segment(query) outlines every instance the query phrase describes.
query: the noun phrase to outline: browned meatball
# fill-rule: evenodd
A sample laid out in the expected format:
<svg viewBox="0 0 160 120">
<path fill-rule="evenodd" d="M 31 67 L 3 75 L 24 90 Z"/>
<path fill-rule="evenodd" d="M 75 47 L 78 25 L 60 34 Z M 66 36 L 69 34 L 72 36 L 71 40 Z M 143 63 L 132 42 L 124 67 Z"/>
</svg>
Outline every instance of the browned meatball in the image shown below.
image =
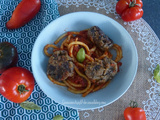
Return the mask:
<svg viewBox="0 0 160 120">
<path fill-rule="evenodd" d="M 87 63 L 85 70 L 85 72 L 86 76 L 92 80 L 97 82 L 100 83 L 106 82 L 107 80 L 112 79 L 113 76 L 115 76 L 118 70 L 117 63 L 113 61 L 113 60 L 106 57 L 104 59 L 100 60 L 96 59 L 98 60 L 95 60 L 95 62 L 91 62 Z"/>
<path fill-rule="evenodd" d="M 92 42 L 96 43 L 95 44 L 100 50 L 105 51 L 113 46 L 113 42 L 100 28 L 96 26 L 91 27 L 88 31 L 88 35 Z"/>
<path fill-rule="evenodd" d="M 67 51 L 63 50 L 58 50 L 60 51 L 55 51 L 51 57 L 50 56 L 47 70 L 47 74 L 50 75 L 53 79 L 58 81 L 62 81 L 74 75 L 74 63 L 73 63 L 71 58 L 68 54 Z"/>
</svg>

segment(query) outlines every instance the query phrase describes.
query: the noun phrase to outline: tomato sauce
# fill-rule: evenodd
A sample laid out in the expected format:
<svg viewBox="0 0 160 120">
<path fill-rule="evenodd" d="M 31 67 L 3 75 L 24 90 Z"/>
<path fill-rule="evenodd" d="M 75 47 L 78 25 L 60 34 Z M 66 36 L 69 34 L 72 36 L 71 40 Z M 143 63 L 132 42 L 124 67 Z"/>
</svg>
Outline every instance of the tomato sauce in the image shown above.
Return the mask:
<svg viewBox="0 0 160 120">
<path fill-rule="evenodd" d="M 81 87 L 86 87 L 87 85 L 87 81 L 81 77 L 77 74 L 76 74 L 72 77 L 68 78 L 71 82 L 77 84 L 81 84 L 83 86 Z"/>
<path fill-rule="evenodd" d="M 122 66 L 122 62 L 118 62 L 117 64 L 118 68 L 118 73 L 120 70 L 120 66 Z"/>
</svg>

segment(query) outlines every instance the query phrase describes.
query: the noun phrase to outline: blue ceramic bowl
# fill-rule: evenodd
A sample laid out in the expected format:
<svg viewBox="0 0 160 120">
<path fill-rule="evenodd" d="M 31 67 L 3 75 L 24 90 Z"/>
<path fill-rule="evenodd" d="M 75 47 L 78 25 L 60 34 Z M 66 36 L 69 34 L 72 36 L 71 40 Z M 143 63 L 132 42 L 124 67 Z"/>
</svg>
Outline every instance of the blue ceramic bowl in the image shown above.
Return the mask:
<svg viewBox="0 0 160 120">
<path fill-rule="evenodd" d="M 112 19 L 104 15 L 98 13 L 90 12 L 75 12 L 62 16 L 55 20 L 45 27 L 39 35 L 34 45 L 31 58 L 32 64 L 32 68 L 35 79 L 38 84 L 45 94 L 56 102 L 69 107 L 82 110 L 93 109 L 101 107 L 108 105 L 112 103 L 121 97 L 128 89 L 131 85 L 135 77 L 137 71 L 138 61 L 138 57 L 136 47 L 133 40 L 128 32 L 119 23 Z M 80 31 L 91 27 L 93 26 L 99 26 L 105 33 L 107 35 L 117 44 L 121 46 L 123 51 L 122 66 L 120 67 L 120 71 L 114 78 L 107 87 L 103 89 L 96 92 L 92 93 L 85 97 L 82 97 L 81 94 L 74 94 L 68 91 L 66 87 L 56 85 L 51 82 L 48 78 L 46 74 L 47 69 L 48 59 L 44 54 L 43 49 L 46 44 L 50 44 L 54 42 L 60 35 L 67 31 Z"/>
</svg>

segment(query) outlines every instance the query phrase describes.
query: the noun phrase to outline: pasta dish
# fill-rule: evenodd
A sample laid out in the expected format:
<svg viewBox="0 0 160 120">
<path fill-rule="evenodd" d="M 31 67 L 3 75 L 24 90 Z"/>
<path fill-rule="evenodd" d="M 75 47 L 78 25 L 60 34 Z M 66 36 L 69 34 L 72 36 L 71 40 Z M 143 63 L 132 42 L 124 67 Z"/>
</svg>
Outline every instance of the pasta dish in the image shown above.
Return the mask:
<svg viewBox="0 0 160 120">
<path fill-rule="evenodd" d="M 88 94 L 99 90 L 106 87 L 113 78 L 117 73 L 119 71 L 119 67 L 121 64 L 120 60 L 122 59 L 122 48 L 118 45 L 113 42 L 98 26 L 94 26 L 90 28 L 83 30 L 79 32 L 74 31 L 72 32 L 67 32 L 60 36 L 54 43 L 55 44 L 49 44 L 45 45 L 44 50 L 45 55 L 49 57 L 47 72 L 46 72 L 49 79 L 55 84 L 63 86 L 66 86 L 69 91 L 76 94 L 82 94 L 83 97 L 87 96 Z M 48 52 L 49 47 L 50 48 L 54 49 L 52 53 Z M 116 51 L 116 55 L 113 55 L 112 51 L 110 50 Z M 61 42 L 63 42 L 59 45 L 57 45 Z"/>
</svg>

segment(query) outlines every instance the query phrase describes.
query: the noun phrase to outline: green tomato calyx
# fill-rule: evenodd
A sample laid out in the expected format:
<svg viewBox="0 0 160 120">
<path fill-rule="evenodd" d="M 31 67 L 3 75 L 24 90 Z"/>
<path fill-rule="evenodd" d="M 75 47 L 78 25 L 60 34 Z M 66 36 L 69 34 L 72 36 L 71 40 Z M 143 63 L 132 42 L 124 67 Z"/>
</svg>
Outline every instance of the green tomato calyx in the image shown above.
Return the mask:
<svg viewBox="0 0 160 120">
<path fill-rule="evenodd" d="M 129 105 L 130 105 L 130 107 L 134 108 L 138 107 L 138 103 L 135 101 L 131 101 Z"/>
<path fill-rule="evenodd" d="M 25 93 L 23 92 L 28 92 L 30 90 L 26 90 L 26 87 L 25 86 L 21 84 L 21 85 L 18 86 L 18 90 L 20 94 Z"/>
</svg>

